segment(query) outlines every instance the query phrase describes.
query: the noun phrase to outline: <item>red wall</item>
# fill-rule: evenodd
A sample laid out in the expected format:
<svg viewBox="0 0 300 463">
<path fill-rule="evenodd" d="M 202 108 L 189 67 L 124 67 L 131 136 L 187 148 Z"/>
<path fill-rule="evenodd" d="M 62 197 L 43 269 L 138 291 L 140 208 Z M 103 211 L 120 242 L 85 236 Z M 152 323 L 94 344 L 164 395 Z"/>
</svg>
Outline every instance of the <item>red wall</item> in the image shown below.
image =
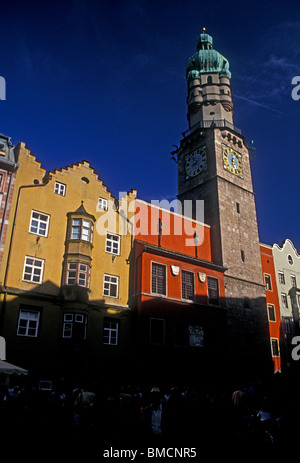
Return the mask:
<svg viewBox="0 0 300 463">
<path fill-rule="evenodd" d="M 263 278 L 265 273 L 271 275 L 272 286 L 272 290 L 266 290 L 266 296 L 267 304 L 273 304 L 275 308 L 275 321 L 269 321 L 269 326 L 270 338 L 274 338 L 278 339 L 279 347 L 280 344 L 281 320 L 277 286 L 276 281 L 276 276 L 273 257 L 272 253 L 272 249 L 263 245 L 260 245 L 261 258 L 262 266 Z M 272 357 L 274 364 L 274 371 L 281 371 L 281 361 L 280 357 Z"/>
<path fill-rule="evenodd" d="M 142 201 L 135 201 L 135 239 L 170 250 L 193 257 L 197 257 L 204 260 L 211 261 L 210 227 L 199 222 L 194 221 L 175 213 L 163 210 Z M 197 246 L 195 246 L 194 239 L 194 232 L 198 235 L 199 241 Z M 160 219 L 162 226 L 161 234 L 158 230 L 158 223 Z"/>
<path fill-rule="evenodd" d="M 181 270 L 186 270 L 194 273 L 195 303 L 206 305 L 208 301 L 207 292 L 207 278 L 204 283 L 199 280 L 198 273 L 200 272 L 219 279 L 220 304 L 224 307 L 224 275 L 221 271 L 209 268 L 211 256 L 210 227 L 169 211 L 165 211 L 141 201 L 136 201 L 135 257 L 136 269 L 134 294 L 138 295 L 138 308 L 142 302 L 160 299 L 170 299 L 174 302 L 185 305 L 194 303 L 181 299 Z M 151 261 L 167 265 L 167 296 L 159 296 L 151 294 Z M 171 265 L 179 266 L 180 270 L 177 276 L 172 275 Z M 162 222 L 161 236 L 159 236 L 158 226 L 159 218 Z M 194 241 L 194 231 L 198 235 L 199 241 L 196 247 Z M 155 248 L 148 247 L 143 253 L 144 247 L 143 243 L 155 246 Z M 171 251 L 168 255 L 164 250 Z M 200 260 L 192 261 L 196 257 Z M 207 262 L 208 268 L 204 263 Z"/>
</svg>

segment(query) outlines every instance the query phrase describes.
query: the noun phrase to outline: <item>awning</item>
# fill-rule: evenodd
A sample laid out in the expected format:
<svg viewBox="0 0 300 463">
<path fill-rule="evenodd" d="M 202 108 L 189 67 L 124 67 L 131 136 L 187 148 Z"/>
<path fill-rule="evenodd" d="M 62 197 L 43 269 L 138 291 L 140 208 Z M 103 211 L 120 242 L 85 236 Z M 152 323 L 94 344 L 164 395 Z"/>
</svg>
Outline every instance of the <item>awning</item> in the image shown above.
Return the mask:
<svg viewBox="0 0 300 463">
<path fill-rule="evenodd" d="M 28 374 L 28 370 L 24 369 L 14 365 L 2 360 L 0 360 L 0 376 L 1 374 L 8 375 L 26 375 Z"/>
</svg>

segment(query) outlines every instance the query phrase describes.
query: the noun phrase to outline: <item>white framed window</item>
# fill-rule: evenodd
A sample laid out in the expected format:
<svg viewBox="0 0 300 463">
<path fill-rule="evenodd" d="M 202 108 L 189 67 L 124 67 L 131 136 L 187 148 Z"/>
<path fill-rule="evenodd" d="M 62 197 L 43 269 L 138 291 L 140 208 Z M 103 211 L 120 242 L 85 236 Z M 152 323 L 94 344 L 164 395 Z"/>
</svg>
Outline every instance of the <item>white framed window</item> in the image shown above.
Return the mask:
<svg viewBox="0 0 300 463">
<path fill-rule="evenodd" d="M 86 264 L 78 262 L 68 262 L 67 264 L 66 283 L 68 285 L 76 285 L 88 288 L 89 287 L 90 279 L 90 266 Z"/>
<path fill-rule="evenodd" d="M 120 277 L 111 275 L 105 274 L 104 273 L 104 278 L 103 295 L 111 297 L 118 298 L 119 282 L 119 278 Z"/>
<path fill-rule="evenodd" d="M 275 322 L 276 321 L 275 306 L 273 304 L 269 304 L 267 305 L 268 313 L 268 317 L 269 321 Z"/>
<path fill-rule="evenodd" d="M 29 232 L 35 234 L 47 237 L 49 225 L 50 217 L 49 215 L 36 211 L 32 210 L 30 223 Z"/>
<path fill-rule="evenodd" d="M 285 279 L 284 272 L 282 271 L 278 271 L 278 280 L 280 284 L 285 284 Z"/>
<path fill-rule="evenodd" d="M 40 284 L 42 283 L 44 266 L 44 260 L 27 256 L 26 255 L 25 260 L 23 272 L 23 281 L 36 283 Z"/>
<path fill-rule="evenodd" d="M 166 287 L 166 265 L 153 262 L 152 261 L 151 274 L 151 291 L 153 294 L 166 295 L 167 292 Z"/>
<path fill-rule="evenodd" d="M 108 200 L 101 197 L 99 197 L 98 202 L 98 208 L 102 210 L 107 211 L 108 209 Z"/>
<path fill-rule="evenodd" d="M 18 336 L 35 337 L 37 337 L 38 333 L 39 320 L 40 316 L 40 312 L 38 311 L 29 310 L 25 309 L 20 309 L 18 322 L 17 333 Z"/>
<path fill-rule="evenodd" d="M 108 345 L 118 345 L 119 331 L 119 322 L 114 320 L 108 320 L 108 319 L 103 321 L 103 344 Z"/>
<path fill-rule="evenodd" d="M 87 316 L 83 314 L 77 313 L 65 313 L 64 316 L 62 337 L 66 339 L 73 339 L 77 341 L 85 340 L 87 332 Z"/>
<path fill-rule="evenodd" d="M 281 301 L 283 308 L 288 308 L 288 304 L 287 295 L 286 293 L 281 293 Z"/>
<path fill-rule="evenodd" d="M 54 193 L 62 196 L 65 196 L 66 190 L 66 185 L 62 183 L 58 182 L 55 182 L 54 189 Z"/>
<path fill-rule="evenodd" d="M 219 282 L 218 278 L 207 276 L 208 299 L 208 303 L 212 305 L 220 305 L 219 288 Z"/>
<path fill-rule="evenodd" d="M 272 356 L 275 357 L 279 357 L 280 355 L 279 346 L 279 342 L 277 338 L 271 338 L 271 348 Z"/>
<path fill-rule="evenodd" d="M 181 273 L 181 283 L 182 295 L 182 299 L 190 300 L 194 300 L 194 274 L 195 273 L 184 270 L 182 270 Z"/>
<path fill-rule="evenodd" d="M 294 275 L 292 275 L 290 276 L 291 280 L 291 286 L 293 287 L 297 287 L 297 285 L 296 276 Z"/>
<path fill-rule="evenodd" d="M 106 252 L 111 253 L 116 255 L 120 255 L 120 245 L 121 237 L 118 235 L 113 234 L 111 233 L 107 233 L 106 242 Z"/>
<path fill-rule="evenodd" d="M 77 219 L 72 219 L 71 234 L 70 240 L 81 240 L 86 241 L 91 243 L 93 238 L 93 223 L 89 220 L 84 219 L 80 218 L 75 218 Z"/>
<path fill-rule="evenodd" d="M 267 290 L 271 291 L 272 290 L 272 286 L 271 275 L 267 274 L 264 274 L 265 284 L 266 291 Z"/>
</svg>

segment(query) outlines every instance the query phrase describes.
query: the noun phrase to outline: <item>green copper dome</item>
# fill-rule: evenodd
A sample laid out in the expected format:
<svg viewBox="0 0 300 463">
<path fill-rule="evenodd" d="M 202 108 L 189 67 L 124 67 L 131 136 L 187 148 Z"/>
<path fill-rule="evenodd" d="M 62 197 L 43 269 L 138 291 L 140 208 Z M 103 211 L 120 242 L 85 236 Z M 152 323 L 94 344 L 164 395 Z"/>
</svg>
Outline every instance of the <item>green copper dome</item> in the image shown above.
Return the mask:
<svg viewBox="0 0 300 463">
<path fill-rule="evenodd" d="M 218 72 L 222 76 L 226 76 L 230 78 L 231 74 L 229 70 L 229 63 L 227 59 L 220 54 L 220 53 L 213 49 L 213 40 L 211 36 L 203 32 L 202 32 L 197 39 L 197 53 L 192 56 L 187 62 L 186 71 L 187 79 L 197 77 L 201 74 Z"/>
</svg>

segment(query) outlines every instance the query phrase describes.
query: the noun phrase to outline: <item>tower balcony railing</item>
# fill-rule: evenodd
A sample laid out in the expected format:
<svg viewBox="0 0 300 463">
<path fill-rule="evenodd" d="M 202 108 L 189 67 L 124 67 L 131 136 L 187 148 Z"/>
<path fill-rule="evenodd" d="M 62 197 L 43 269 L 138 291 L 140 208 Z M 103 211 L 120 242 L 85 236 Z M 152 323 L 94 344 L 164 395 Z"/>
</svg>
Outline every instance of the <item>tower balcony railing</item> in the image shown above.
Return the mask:
<svg viewBox="0 0 300 463">
<path fill-rule="evenodd" d="M 235 126 L 230 122 L 225 119 L 221 119 L 219 120 L 206 120 L 200 121 L 182 133 L 183 137 L 185 137 L 189 135 L 196 130 L 198 129 L 215 128 L 213 127 L 220 128 L 228 128 L 232 130 L 241 135 L 241 129 Z"/>
</svg>

